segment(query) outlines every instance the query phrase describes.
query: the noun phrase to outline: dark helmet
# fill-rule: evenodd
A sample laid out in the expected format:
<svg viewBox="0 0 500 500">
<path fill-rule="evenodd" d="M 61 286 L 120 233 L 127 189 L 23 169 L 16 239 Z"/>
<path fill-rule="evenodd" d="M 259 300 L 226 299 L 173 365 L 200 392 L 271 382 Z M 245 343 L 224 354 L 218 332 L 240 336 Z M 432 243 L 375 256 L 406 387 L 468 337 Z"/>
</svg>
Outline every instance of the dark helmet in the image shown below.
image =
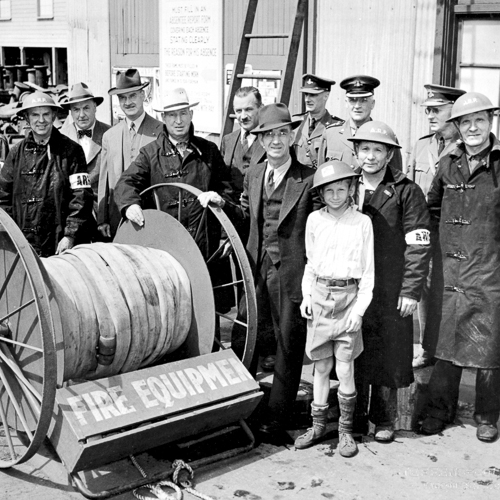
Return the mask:
<svg viewBox="0 0 500 500">
<path fill-rule="evenodd" d="M 358 142 L 365 141 L 382 143 L 392 147 L 401 148 L 401 146 L 397 143 L 397 139 L 391 128 L 385 123 L 378 121 L 369 121 L 360 126 L 354 137 L 346 139 L 352 142 Z"/>
<path fill-rule="evenodd" d="M 313 182 L 313 189 L 317 188 L 329 183 L 349 178 L 359 178 L 361 174 L 356 173 L 348 164 L 338 160 L 331 160 L 320 165 L 314 175 Z"/>
</svg>

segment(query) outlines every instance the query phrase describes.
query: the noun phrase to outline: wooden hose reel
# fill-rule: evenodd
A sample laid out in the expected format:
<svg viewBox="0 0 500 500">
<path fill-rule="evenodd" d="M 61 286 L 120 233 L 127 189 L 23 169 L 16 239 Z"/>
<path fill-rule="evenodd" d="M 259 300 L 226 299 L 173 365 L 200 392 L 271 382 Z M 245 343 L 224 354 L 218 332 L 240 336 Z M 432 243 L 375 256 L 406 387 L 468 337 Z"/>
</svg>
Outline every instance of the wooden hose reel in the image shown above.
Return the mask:
<svg viewBox="0 0 500 500">
<path fill-rule="evenodd" d="M 89 469 L 150 448 L 244 419 L 252 412 L 263 394 L 247 371 L 253 352 L 256 333 L 256 305 L 251 270 L 242 244 L 233 226 L 220 208 L 204 209 L 196 234 L 204 230 L 209 210 L 221 226 L 232 249 L 232 276 L 228 282 L 213 287 L 206 262 L 220 256 L 222 246 L 210 256 L 203 256 L 189 233 L 175 218 L 158 210 L 144 210 L 145 226 L 140 228 L 127 221 L 119 229 L 114 242 L 81 245 L 60 255 L 44 259 L 37 257 L 17 226 L 4 211 L 0 211 L 0 468 L 7 468 L 26 461 L 36 453 L 47 434 L 69 472 Z M 219 317 L 228 325 L 235 322 L 246 330 L 245 351 L 241 363 L 223 341 L 221 351 L 212 352 Z M 248 313 L 245 321 L 236 319 L 235 306 L 230 313 L 217 310 L 213 288 L 234 288 L 236 304 L 244 296 Z M 196 197 L 201 191 L 185 184 L 168 184 L 179 190 L 179 197 L 187 191 Z"/>
</svg>

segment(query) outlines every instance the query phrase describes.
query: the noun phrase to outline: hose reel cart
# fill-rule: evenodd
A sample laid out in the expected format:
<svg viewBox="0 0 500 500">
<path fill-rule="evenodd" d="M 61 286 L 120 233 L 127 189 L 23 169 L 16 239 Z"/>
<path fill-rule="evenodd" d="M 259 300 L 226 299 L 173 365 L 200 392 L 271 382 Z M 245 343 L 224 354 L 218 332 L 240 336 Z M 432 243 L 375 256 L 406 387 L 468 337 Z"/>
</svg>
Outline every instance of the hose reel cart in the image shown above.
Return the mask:
<svg viewBox="0 0 500 500">
<path fill-rule="evenodd" d="M 4 451 L 0 456 L 0 468 L 7 468 L 26 461 L 36 453 L 46 435 L 79 488 L 78 472 L 95 468 L 142 451 L 239 422 L 252 444 L 254 438 L 243 420 L 252 413 L 262 396 L 258 385 L 246 369 L 252 357 L 256 333 L 256 306 L 251 271 L 243 246 L 234 228 L 222 210 L 211 206 L 204 210 L 197 233 L 206 225 L 208 210 L 217 219 L 232 249 L 233 276 L 230 281 L 213 287 L 206 263 L 221 255 L 223 245 L 210 256 L 203 257 L 192 236 L 175 218 L 158 210 L 144 210 L 145 224 L 141 229 L 127 221 L 120 227 L 113 243 L 82 244 L 60 255 L 42 259 L 36 256 L 19 229 L 4 211 L 0 211 L 0 427 L 3 432 Z M 216 328 L 220 318 L 224 321 L 237 322 L 246 329 L 246 344 L 242 362 L 229 348 L 212 352 Z M 244 291 L 248 315 L 245 323 L 216 308 L 213 290 L 221 288 Z M 179 211 L 184 190 L 196 196 L 201 191 L 184 184 L 174 184 L 179 191 Z"/>
</svg>

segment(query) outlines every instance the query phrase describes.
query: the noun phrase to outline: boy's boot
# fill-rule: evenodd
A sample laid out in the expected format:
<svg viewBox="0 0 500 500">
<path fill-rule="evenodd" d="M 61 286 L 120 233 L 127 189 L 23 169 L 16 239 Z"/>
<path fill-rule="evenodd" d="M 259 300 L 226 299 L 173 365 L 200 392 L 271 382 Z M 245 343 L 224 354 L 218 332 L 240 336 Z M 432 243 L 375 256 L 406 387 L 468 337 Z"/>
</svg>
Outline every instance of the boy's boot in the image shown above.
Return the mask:
<svg viewBox="0 0 500 500">
<path fill-rule="evenodd" d="M 339 390 L 338 397 L 340 410 L 339 429 L 338 427 L 339 437 L 339 452 L 342 457 L 353 457 L 358 451 L 357 445 L 352 436 L 353 428 L 353 417 L 356 401 L 356 393 L 349 395 L 341 394 Z"/>
<path fill-rule="evenodd" d="M 310 428 L 303 434 L 296 439 L 294 444 L 296 449 L 305 449 L 317 443 L 326 432 L 326 425 L 329 405 L 318 405 L 313 402 L 311 405 L 311 413 L 313 422 L 313 426 Z"/>
</svg>

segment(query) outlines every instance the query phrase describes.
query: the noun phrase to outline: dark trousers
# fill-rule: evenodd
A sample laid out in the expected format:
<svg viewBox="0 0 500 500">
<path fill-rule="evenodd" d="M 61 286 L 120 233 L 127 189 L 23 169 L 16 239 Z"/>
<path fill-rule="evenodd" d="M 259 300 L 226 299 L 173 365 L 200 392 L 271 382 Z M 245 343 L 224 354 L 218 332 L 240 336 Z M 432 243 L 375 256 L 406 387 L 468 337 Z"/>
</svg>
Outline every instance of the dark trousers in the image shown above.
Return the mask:
<svg viewBox="0 0 500 500">
<path fill-rule="evenodd" d="M 397 416 L 397 389 L 378 385 L 372 385 L 365 383 L 361 380 L 356 380 L 357 399 L 354 418 L 357 423 L 357 426 L 361 426 L 367 419 L 377 426 L 394 426 Z"/>
<path fill-rule="evenodd" d="M 276 360 L 272 386 L 267 411 L 266 419 L 285 425 L 292 413 L 300 381 L 306 340 L 306 320 L 301 317 L 300 304 L 291 300 L 287 292 L 281 284 L 279 266 L 274 265 L 266 252 L 263 257 L 256 276 L 256 283 L 257 307 L 259 330 L 265 331 L 271 325 L 273 326 L 276 345 Z M 259 333 L 250 371 L 255 376 L 259 354 L 263 352 L 268 354 L 265 349 L 263 339 L 259 339 Z"/>
<path fill-rule="evenodd" d="M 460 382 L 463 368 L 445 360 L 438 360 L 431 375 L 429 382 L 429 392 L 428 415 L 441 420 L 446 423 L 450 423 L 454 421 L 457 408 Z M 477 369 L 475 408 L 474 418 L 477 424 L 490 424 L 495 425 L 499 417 L 500 411 L 500 369 Z"/>
</svg>

